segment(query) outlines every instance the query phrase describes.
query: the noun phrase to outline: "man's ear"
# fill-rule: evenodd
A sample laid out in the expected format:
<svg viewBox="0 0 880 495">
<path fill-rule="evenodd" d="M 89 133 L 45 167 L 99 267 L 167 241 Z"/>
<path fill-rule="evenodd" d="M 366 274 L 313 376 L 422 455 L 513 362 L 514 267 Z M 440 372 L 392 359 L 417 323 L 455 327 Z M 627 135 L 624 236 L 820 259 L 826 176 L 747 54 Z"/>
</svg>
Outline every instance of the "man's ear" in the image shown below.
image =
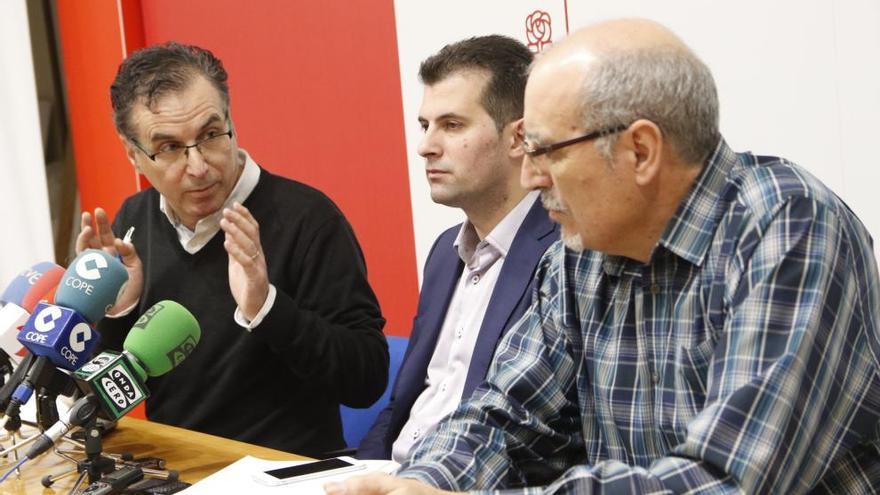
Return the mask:
<svg viewBox="0 0 880 495">
<path fill-rule="evenodd" d="M 655 123 L 645 119 L 639 119 L 629 126 L 623 137 L 625 144 L 632 159 L 633 172 L 637 186 L 648 186 L 656 179 L 661 167 L 664 142 L 662 131 Z"/>
<path fill-rule="evenodd" d="M 524 157 L 523 140 L 524 133 L 523 128 L 523 119 L 521 118 L 508 124 L 502 132 L 502 138 L 505 139 L 508 144 L 508 156 L 512 159 L 520 160 Z"/>
<path fill-rule="evenodd" d="M 142 174 L 140 167 L 136 159 L 136 155 L 138 151 L 134 145 L 130 142 L 130 140 L 120 133 L 117 134 L 122 144 L 126 151 L 126 154 L 130 162 L 137 172 Z"/>
</svg>

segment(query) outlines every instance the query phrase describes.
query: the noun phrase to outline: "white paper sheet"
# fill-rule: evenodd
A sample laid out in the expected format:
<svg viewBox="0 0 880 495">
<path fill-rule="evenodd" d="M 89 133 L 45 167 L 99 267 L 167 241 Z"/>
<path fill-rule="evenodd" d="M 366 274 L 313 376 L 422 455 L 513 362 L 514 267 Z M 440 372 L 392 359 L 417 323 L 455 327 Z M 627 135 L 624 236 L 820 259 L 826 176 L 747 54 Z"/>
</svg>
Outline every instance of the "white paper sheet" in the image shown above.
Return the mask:
<svg viewBox="0 0 880 495">
<path fill-rule="evenodd" d="M 393 461 L 380 460 L 354 461 L 360 464 L 365 464 L 366 468 L 361 470 L 278 486 L 267 486 L 254 481 L 252 477 L 254 473 L 298 464 L 310 461 L 271 461 L 247 456 L 208 477 L 179 493 L 187 495 L 214 495 L 224 493 L 245 493 L 249 495 L 258 495 L 267 494 L 271 495 L 284 494 L 311 495 L 324 495 L 323 484 L 332 481 L 340 481 L 352 476 L 362 475 L 373 472 L 393 473 L 400 465 Z"/>
</svg>

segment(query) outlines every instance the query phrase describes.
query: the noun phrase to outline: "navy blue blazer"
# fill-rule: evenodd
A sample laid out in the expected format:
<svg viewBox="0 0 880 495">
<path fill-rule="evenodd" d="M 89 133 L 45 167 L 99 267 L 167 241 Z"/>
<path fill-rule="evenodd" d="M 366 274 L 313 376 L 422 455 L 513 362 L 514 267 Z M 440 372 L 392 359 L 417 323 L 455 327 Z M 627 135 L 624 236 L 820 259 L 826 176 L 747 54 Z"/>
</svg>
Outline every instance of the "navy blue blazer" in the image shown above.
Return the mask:
<svg viewBox="0 0 880 495">
<path fill-rule="evenodd" d="M 450 228 L 442 233 L 435 242 L 425 264 L 423 282 L 409 343 L 396 379 L 389 404 L 380 412 L 375 423 L 360 444 L 357 457 L 363 459 L 390 459 L 393 444 L 409 417 L 412 406 L 424 389 L 427 372 L 449 304 L 464 266 L 453 246 L 461 225 Z M 522 315 L 530 304 L 535 270 L 544 252 L 558 237 L 558 227 L 549 218 L 538 199 L 527 214 L 515 237 L 505 260 L 481 325 L 465 383 L 462 399 L 466 399 L 485 378 L 497 344 L 502 336 Z"/>
</svg>

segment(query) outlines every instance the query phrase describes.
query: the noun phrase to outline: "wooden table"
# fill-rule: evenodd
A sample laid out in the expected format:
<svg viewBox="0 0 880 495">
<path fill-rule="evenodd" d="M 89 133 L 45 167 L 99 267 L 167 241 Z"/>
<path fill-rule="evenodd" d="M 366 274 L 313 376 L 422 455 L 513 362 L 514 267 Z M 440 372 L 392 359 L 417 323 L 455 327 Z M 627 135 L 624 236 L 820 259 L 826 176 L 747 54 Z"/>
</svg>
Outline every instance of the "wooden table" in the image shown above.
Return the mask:
<svg viewBox="0 0 880 495">
<path fill-rule="evenodd" d="M 194 483 L 247 455 L 274 460 L 302 460 L 307 458 L 284 452 L 236 441 L 152 422 L 130 418 L 123 418 L 115 430 L 104 439 L 104 451 L 115 454 L 129 452 L 137 457 L 153 456 L 165 459 L 167 468 L 177 470 L 182 481 Z M 6 482 L 0 484 L 0 494 L 42 494 L 46 495 L 67 494 L 77 477 L 69 477 L 59 481 L 50 488 L 44 488 L 40 481 L 44 475 L 59 473 L 71 469 L 73 465 L 50 453 L 29 461 L 23 466 L 21 479 L 16 479 L 13 474 Z M 2 467 L 3 473 L 11 466 L 5 463 Z"/>
</svg>

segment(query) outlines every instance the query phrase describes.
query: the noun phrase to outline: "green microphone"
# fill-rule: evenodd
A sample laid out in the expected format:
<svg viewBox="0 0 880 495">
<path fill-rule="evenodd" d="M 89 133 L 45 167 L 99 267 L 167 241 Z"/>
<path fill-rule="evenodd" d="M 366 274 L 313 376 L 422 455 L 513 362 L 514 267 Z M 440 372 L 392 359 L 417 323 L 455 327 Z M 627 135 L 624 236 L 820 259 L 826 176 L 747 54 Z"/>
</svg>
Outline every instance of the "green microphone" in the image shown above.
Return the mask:
<svg viewBox="0 0 880 495">
<path fill-rule="evenodd" d="M 143 314 L 132 327 L 123 344 L 124 351 L 132 356 L 143 366 L 143 370 L 150 378 L 163 375 L 181 363 L 193 350 L 198 343 L 201 335 L 199 324 L 191 313 L 180 304 L 169 300 L 165 300 L 156 303 Z"/>
<path fill-rule="evenodd" d="M 140 317 L 129 332 L 123 344 L 124 352 L 104 351 L 77 370 L 73 376 L 79 387 L 86 394 L 93 394 L 97 397 L 102 415 L 111 420 L 115 420 L 124 415 L 149 396 L 145 383 L 147 378 L 163 375 L 181 363 L 193 350 L 200 340 L 201 332 L 195 317 L 181 304 L 166 299 L 153 305 Z"/>
</svg>

